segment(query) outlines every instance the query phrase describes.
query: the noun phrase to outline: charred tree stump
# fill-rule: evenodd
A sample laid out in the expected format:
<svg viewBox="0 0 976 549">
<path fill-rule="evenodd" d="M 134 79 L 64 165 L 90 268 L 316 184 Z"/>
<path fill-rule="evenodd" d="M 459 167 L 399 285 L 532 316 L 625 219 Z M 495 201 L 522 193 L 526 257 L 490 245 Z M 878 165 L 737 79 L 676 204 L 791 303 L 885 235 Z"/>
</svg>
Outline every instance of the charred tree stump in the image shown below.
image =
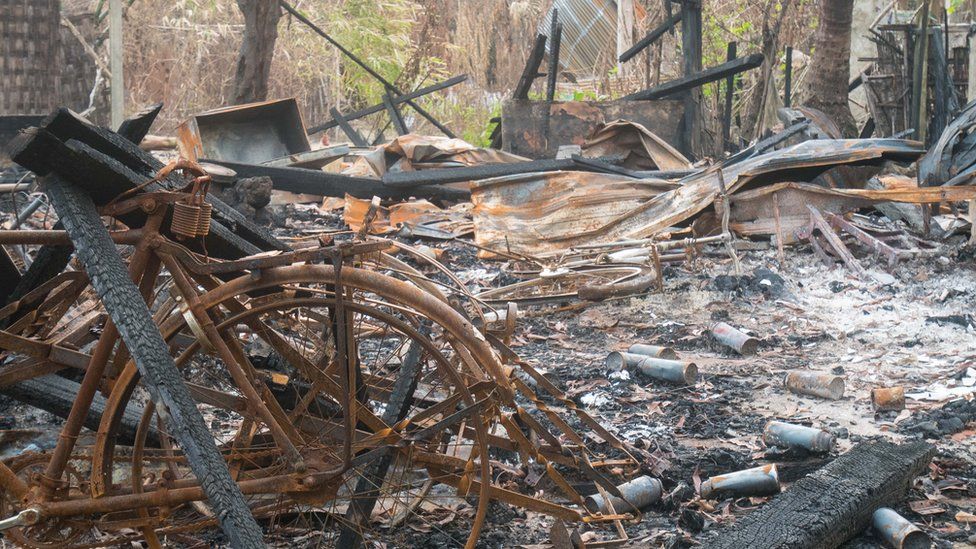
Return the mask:
<svg viewBox="0 0 976 549">
<path fill-rule="evenodd" d="M 715 540 L 703 546 L 709 549 L 736 549 L 746 547 L 770 549 L 827 549 L 837 547 L 862 531 L 870 524 L 872 514 L 878 507 L 890 505 L 903 499 L 912 480 L 924 471 L 935 452 L 935 448 L 924 441 L 900 445 L 887 442 L 862 443 L 816 472 L 800 480 L 760 509 L 718 532 Z"/>
</svg>

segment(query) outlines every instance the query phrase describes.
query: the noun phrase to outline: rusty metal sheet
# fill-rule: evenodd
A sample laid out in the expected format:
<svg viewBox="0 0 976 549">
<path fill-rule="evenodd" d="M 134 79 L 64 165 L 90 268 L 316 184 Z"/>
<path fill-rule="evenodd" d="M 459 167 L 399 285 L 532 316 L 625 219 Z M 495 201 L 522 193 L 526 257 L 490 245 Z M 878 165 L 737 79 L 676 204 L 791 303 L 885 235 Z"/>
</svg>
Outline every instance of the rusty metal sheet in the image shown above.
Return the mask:
<svg viewBox="0 0 976 549">
<path fill-rule="evenodd" d="M 976 100 L 966 105 L 945 129 L 937 141 L 918 163 L 918 180 L 923 186 L 971 184 L 976 169 Z"/>
<path fill-rule="evenodd" d="M 691 162 L 676 149 L 641 124 L 625 120 L 616 120 L 598 128 L 586 141 L 582 146 L 584 156 L 594 158 L 614 156 L 624 156 L 623 167 L 634 170 L 688 170 L 691 166 Z"/>
<path fill-rule="evenodd" d="M 639 180 L 619 175 L 569 171 L 517 175 L 485 180 L 473 184 L 472 200 L 476 243 L 487 248 L 500 251 L 509 250 L 530 255 L 550 251 L 553 247 L 546 241 L 554 237 L 570 237 L 583 231 L 597 230 L 629 212 L 651 198 L 676 187 L 675 183 L 659 180 Z"/>
<path fill-rule="evenodd" d="M 601 191 L 601 184 L 591 182 L 592 174 L 574 174 L 569 180 L 581 188 L 566 187 L 567 180 L 530 176 L 481 181 L 472 185 L 472 200 L 475 204 L 475 230 L 479 244 L 496 249 L 505 249 L 506 242 L 510 251 L 531 254 L 563 249 L 585 244 L 652 237 L 673 226 L 686 222 L 713 204 L 724 188 L 729 193 L 785 181 L 809 181 L 832 166 L 845 165 L 876 164 L 887 160 L 910 161 L 917 159 L 923 152 L 922 144 L 916 141 L 885 139 L 858 140 L 813 140 L 744 160 L 731 166 L 718 165 L 680 180 L 674 188 L 659 192 L 670 184 L 662 181 L 630 180 L 630 191 L 620 194 Z M 635 195 L 633 191 L 640 182 L 650 183 L 643 192 L 659 191 L 651 197 Z M 610 188 L 618 187 L 625 182 L 614 181 Z"/>
<path fill-rule="evenodd" d="M 389 171 L 413 171 L 428 169 L 465 167 L 485 164 L 523 162 L 529 159 L 517 155 L 493 149 L 475 147 L 463 140 L 455 138 L 409 134 L 398 137 L 389 143 L 380 146 L 371 152 L 358 158 L 351 167 L 343 171 L 343 174 L 364 177 L 381 177 Z"/>
<path fill-rule="evenodd" d="M 199 158 L 256 164 L 299 153 L 311 151 L 304 124 L 296 99 L 289 98 L 220 108 L 195 115 L 182 123 L 177 129 L 178 144 L 182 156 L 194 160 Z"/>
<path fill-rule="evenodd" d="M 835 189 L 795 182 L 784 182 L 738 193 L 730 198 L 730 228 L 738 234 L 746 236 L 780 234 L 786 244 L 796 240 L 795 231 L 808 224 L 810 215 L 807 206 L 812 205 L 822 212 L 842 214 L 881 202 L 894 202 L 916 204 L 965 201 L 976 198 L 976 187 L 902 187 L 880 190 L 858 189 Z M 778 223 L 776 217 L 778 211 Z"/>
</svg>

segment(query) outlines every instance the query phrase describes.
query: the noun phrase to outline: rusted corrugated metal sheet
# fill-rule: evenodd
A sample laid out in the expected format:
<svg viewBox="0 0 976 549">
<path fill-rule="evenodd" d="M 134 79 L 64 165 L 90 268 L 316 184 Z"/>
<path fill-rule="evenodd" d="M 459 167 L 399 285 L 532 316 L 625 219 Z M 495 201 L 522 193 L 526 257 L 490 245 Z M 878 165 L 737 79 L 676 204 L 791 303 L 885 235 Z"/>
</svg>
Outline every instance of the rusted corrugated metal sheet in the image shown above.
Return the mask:
<svg viewBox="0 0 976 549">
<path fill-rule="evenodd" d="M 538 254 L 585 244 L 652 237 L 672 227 L 685 222 L 713 204 L 724 188 L 729 195 L 737 191 L 785 181 L 809 181 L 831 167 L 842 165 L 878 164 L 886 160 L 913 161 L 924 152 L 922 144 L 915 141 L 887 139 L 814 140 L 754 157 L 729 166 L 719 165 L 681 180 L 670 190 L 664 181 L 622 180 L 612 181 L 610 186 L 593 182 L 594 174 L 560 174 L 562 178 L 546 178 L 536 175 L 480 181 L 472 186 L 476 240 L 481 246 L 529 254 Z"/>
</svg>

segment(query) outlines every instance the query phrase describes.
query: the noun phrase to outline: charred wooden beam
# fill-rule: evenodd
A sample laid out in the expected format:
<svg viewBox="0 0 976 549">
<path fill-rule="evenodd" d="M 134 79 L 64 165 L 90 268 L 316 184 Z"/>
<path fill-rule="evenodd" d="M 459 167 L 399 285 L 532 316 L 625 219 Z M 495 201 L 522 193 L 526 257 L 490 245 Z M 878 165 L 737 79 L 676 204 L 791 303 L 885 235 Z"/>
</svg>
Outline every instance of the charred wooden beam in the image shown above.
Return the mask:
<svg viewBox="0 0 976 549">
<path fill-rule="evenodd" d="M 464 182 L 518 174 L 564 170 L 578 169 L 582 166 L 573 158 L 566 159 L 549 159 L 524 162 L 488 164 L 468 167 L 425 170 L 408 172 L 393 172 L 385 174 L 382 182 L 392 188 L 414 189 L 421 185 L 435 185 Z"/>
<path fill-rule="evenodd" d="M 669 31 L 674 28 L 675 25 L 681 21 L 681 13 L 679 12 L 670 16 L 657 27 L 651 30 L 648 34 L 619 56 L 618 61 L 622 63 L 628 61 L 655 42 L 662 36 Z"/>
<path fill-rule="evenodd" d="M 347 194 L 359 198 L 371 198 L 376 195 L 381 198 L 400 199 L 415 197 L 455 200 L 467 200 L 471 194 L 466 190 L 436 185 L 422 180 L 422 174 L 440 170 L 429 170 L 418 172 L 403 172 L 414 175 L 421 174 L 420 179 L 412 188 L 396 188 L 376 179 L 349 176 L 308 169 L 274 167 L 210 160 L 204 161 L 231 168 L 241 177 L 253 177 L 266 176 L 272 178 L 275 190 L 284 190 L 289 192 L 341 197 Z"/>
<path fill-rule="evenodd" d="M 367 141 L 356 129 L 351 126 L 348 119 L 335 108 L 331 108 L 330 113 L 333 118 L 333 122 L 338 125 L 353 145 L 357 147 L 367 147 L 370 145 Z M 309 133 L 315 133 L 313 130 Z"/>
<path fill-rule="evenodd" d="M 284 0 L 279 0 L 279 4 L 293 16 L 335 47 L 379 82 L 388 90 L 399 96 L 407 95 L 393 84 L 378 73 L 349 50 L 343 46 L 310 20 Z M 411 99 L 406 99 L 406 103 L 419 114 L 430 122 L 447 136 L 452 138 L 456 137 L 449 129 L 438 121 L 428 112 Z"/>
<path fill-rule="evenodd" d="M 548 70 L 547 71 L 547 83 L 546 100 L 549 104 L 553 102 L 555 95 L 559 65 L 562 25 L 558 20 L 558 9 L 553 7 L 550 33 Z"/>
<path fill-rule="evenodd" d="M 133 116 L 124 120 L 117 130 L 117 133 L 137 145 L 141 143 L 148 133 L 152 125 L 163 107 L 163 103 L 157 103 L 142 110 Z"/>
<path fill-rule="evenodd" d="M 451 87 L 467 80 L 468 75 L 459 75 L 439 83 L 429 86 L 421 88 L 409 93 L 401 95 L 394 95 L 392 98 L 394 105 L 402 104 L 437 91 Z M 353 120 L 383 111 L 386 107 L 383 103 L 350 113 L 340 115 L 346 120 Z M 309 128 L 308 133 L 312 134 L 327 130 L 341 125 L 336 116 L 330 108 L 330 115 L 334 116 L 331 121 Z"/>
<path fill-rule="evenodd" d="M 878 508 L 903 500 L 912 481 L 925 471 L 936 449 L 923 441 L 899 445 L 888 442 L 861 443 L 828 465 L 793 484 L 789 489 L 758 510 L 738 520 L 731 526 L 720 530 L 714 540 L 703 545 L 708 549 L 726 549 L 746 547 L 761 547 L 771 549 L 824 549 L 837 547 L 864 530 L 870 523 L 873 512 Z"/>
<path fill-rule="evenodd" d="M 753 54 L 742 58 L 739 58 L 685 77 L 679 78 L 639 92 L 624 97 L 625 100 L 655 100 L 693 89 L 717 80 L 759 67 L 764 59 L 763 54 Z"/>
<path fill-rule="evenodd" d="M 543 34 L 538 34 L 517 84 L 513 93 L 513 99 L 528 99 L 528 94 L 535 79 L 540 76 L 539 69 L 545 55 L 545 49 L 547 41 L 547 36 Z"/>
<path fill-rule="evenodd" d="M 409 131 L 401 113 L 392 99 L 389 93 L 384 93 L 383 98 L 383 103 L 388 113 L 393 124 L 394 128 L 398 135 L 406 135 Z"/>
<path fill-rule="evenodd" d="M 156 401 L 166 408 L 171 419 L 168 423 L 171 432 L 184 451 L 191 469 L 199 479 L 208 479 L 202 486 L 216 517 L 234 547 L 263 547 L 262 534 L 240 490 L 232 478 L 208 428 L 198 410 L 137 286 L 133 282 L 92 200 L 82 189 L 56 176 L 47 176 L 42 184 L 65 227 L 93 287 L 111 318 L 142 376 L 142 380 Z"/>
<path fill-rule="evenodd" d="M 48 412 L 62 418 L 66 418 L 78 393 L 80 385 L 73 381 L 54 374 L 29 379 L 0 389 L 0 393 L 23 403 Z M 130 401 L 121 420 L 117 434 L 119 443 L 131 446 L 136 440 L 136 433 L 141 421 L 143 410 L 135 408 Z M 93 399 L 89 412 L 84 422 L 84 426 L 93 431 L 97 431 L 106 407 L 106 398 L 96 393 Z M 155 426 L 150 426 L 147 441 L 151 447 L 159 446 L 159 434 Z"/>
<path fill-rule="evenodd" d="M 733 109 L 733 95 L 735 91 L 735 75 L 730 75 L 726 77 L 725 90 L 725 97 L 722 124 L 723 146 L 724 150 L 731 150 L 732 146 L 731 139 L 732 107 Z M 737 55 L 737 42 L 729 42 L 727 46 L 727 62 L 733 61 Z"/>
</svg>

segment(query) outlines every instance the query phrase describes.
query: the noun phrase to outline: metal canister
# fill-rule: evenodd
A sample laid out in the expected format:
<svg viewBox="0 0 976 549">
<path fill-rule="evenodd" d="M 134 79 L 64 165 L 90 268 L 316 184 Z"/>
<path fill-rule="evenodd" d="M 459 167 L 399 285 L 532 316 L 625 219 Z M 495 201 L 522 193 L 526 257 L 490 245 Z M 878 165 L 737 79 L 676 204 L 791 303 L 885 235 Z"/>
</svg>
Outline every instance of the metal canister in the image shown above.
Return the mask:
<svg viewBox="0 0 976 549">
<path fill-rule="evenodd" d="M 711 477 L 701 484 L 700 493 L 703 499 L 718 499 L 729 496 L 738 497 L 761 496 L 768 496 L 777 494 L 781 491 L 776 466 L 774 464 Z"/>
<path fill-rule="evenodd" d="M 890 387 L 886 388 L 876 388 L 872 389 L 871 394 L 872 405 L 876 411 L 900 411 L 905 409 L 905 391 L 903 387 Z"/>
<path fill-rule="evenodd" d="M 842 398 L 844 393 L 845 387 L 844 379 L 839 376 L 806 371 L 792 371 L 785 376 L 784 383 L 789 390 L 796 393 L 820 397 L 833 400 L 837 400 Z"/>
<path fill-rule="evenodd" d="M 906 519 L 890 508 L 883 507 L 876 510 L 872 517 L 873 528 L 879 537 L 883 539 L 886 545 L 895 549 L 930 549 L 931 541 L 927 534 Z"/>
<path fill-rule="evenodd" d="M 740 354 L 746 356 L 756 355 L 758 349 L 759 341 L 755 338 L 748 335 L 728 324 L 723 322 L 718 322 L 711 327 L 711 333 L 715 339 L 724 345 L 730 347 Z"/>
<path fill-rule="evenodd" d="M 632 480 L 617 487 L 624 499 L 610 495 L 609 499 L 614 511 L 618 513 L 626 513 L 644 509 L 660 499 L 663 492 L 663 487 L 660 480 L 645 475 Z M 606 514 L 610 512 L 606 499 L 600 493 L 586 497 L 584 501 L 585 506 L 589 512 Z"/>
<path fill-rule="evenodd" d="M 634 344 L 629 347 L 628 351 L 629 353 L 671 360 L 677 360 L 678 356 L 672 348 L 668 347 L 643 344 Z"/>
<path fill-rule="evenodd" d="M 777 421 L 769 421 L 764 430 L 763 441 L 768 447 L 775 446 L 781 448 L 802 449 L 816 453 L 827 453 L 832 449 L 835 442 L 834 436 L 827 432 L 819 429 Z"/>
</svg>

